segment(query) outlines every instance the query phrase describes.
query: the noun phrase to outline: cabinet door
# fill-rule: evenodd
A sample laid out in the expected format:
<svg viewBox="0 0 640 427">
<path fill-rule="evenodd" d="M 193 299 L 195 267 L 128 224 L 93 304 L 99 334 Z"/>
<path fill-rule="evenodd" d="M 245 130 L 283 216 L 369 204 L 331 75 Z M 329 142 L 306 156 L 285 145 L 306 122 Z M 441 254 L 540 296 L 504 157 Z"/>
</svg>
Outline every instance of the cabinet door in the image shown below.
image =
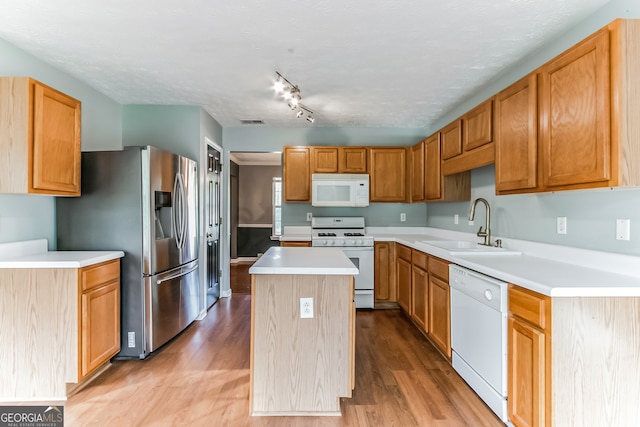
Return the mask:
<svg viewBox="0 0 640 427">
<path fill-rule="evenodd" d="M 371 147 L 370 152 L 370 202 L 407 202 L 409 198 L 409 187 L 407 174 L 408 150 L 406 147 Z"/>
<path fill-rule="evenodd" d="M 399 305 L 407 314 L 411 314 L 411 291 L 412 269 L 411 263 L 403 259 L 399 258 L 397 260 L 397 280 L 396 280 L 398 291 L 397 301 Z"/>
<path fill-rule="evenodd" d="M 449 358 L 451 358 L 450 329 L 450 296 L 449 284 L 432 275 L 430 275 L 429 284 L 429 313 L 429 336 L 436 346 Z"/>
<path fill-rule="evenodd" d="M 545 338 L 544 333 L 511 315 L 508 320 L 508 411 L 511 422 L 518 427 L 534 427 L 545 426 Z"/>
<path fill-rule="evenodd" d="M 423 141 L 411 147 L 411 201 L 414 202 L 426 201 L 425 194 L 425 142 Z"/>
<path fill-rule="evenodd" d="M 338 147 L 312 147 L 311 166 L 311 173 L 338 173 Z"/>
<path fill-rule="evenodd" d="M 414 265 L 412 268 L 412 281 L 411 316 L 414 321 L 424 332 L 428 332 L 428 291 L 429 279 L 427 271 L 424 270 Z"/>
<path fill-rule="evenodd" d="M 289 201 L 311 202 L 310 173 L 310 147 L 285 147 L 283 155 L 283 169 L 284 201 Z"/>
<path fill-rule="evenodd" d="M 608 29 L 603 29 L 540 68 L 540 141 L 542 153 L 542 176 L 544 188 L 578 185 L 582 188 L 589 186 L 598 186 L 598 182 L 609 180 L 611 175 L 610 102 L 610 83 L 609 34 Z"/>
<path fill-rule="evenodd" d="M 443 160 L 451 158 L 461 154 L 462 152 L 462 120 L 458 119 L 447 126 L 440 131 L 442 144 L 442 158 Z"/>
<path fill-rule="evenodd" d="M 425 192 L 426 200 L 431 201 L 442 199 L 442 183 L 441 160 L 441 154 L 440 133 L 438 132 L 425 140 Z"/>
<path fill-rule="evenodd" d="M 538 165 L 537 148 L 537 73 L 532 73 L 496 95 L 495 108 L 495 126 L 496 164 L 495 168 L 497 193 L 504 191 L 534 189 L 537 184 L 537 169 Z"/>
<path fill-rule="evenodd" d="M 391 302 L 396 301 L 395 282 L 395 263 L 393 247 L 394 242 L 374 242 L 374 296 L 376 301 L 387 301 Z"/>
<path fill-rule="evenodd" d="M 367 147 L 340 147 L 338 153 L 338 173 L 346 173 L 363 174 L 367 173 Z"/>
<path fill-rule="evenodd" d="M 34 81 L 33 116 L 33 137 L 30 192 L 38 193 L 76 195 L 80 194 L 81 135 L 81 102 L 53 89 Z"/>
<path fill-rule="evenodd" d="M 491 99 L 466 113 L 463 117 L 463 124 L 462 122 L 464 151 L 469 151 L 488 143 L 492 142 L 493 138 L 492 127 L 492 113 L 493 103 Z"/>
<path fill-rule="evenodd" d="M 112 281 L 105 285 L 91 290 L 82 294 L 81 325 L 81 378 L 85 376 L 105 362 L 120 350 L 120 286 L 119 281 Z"/>
</svg>

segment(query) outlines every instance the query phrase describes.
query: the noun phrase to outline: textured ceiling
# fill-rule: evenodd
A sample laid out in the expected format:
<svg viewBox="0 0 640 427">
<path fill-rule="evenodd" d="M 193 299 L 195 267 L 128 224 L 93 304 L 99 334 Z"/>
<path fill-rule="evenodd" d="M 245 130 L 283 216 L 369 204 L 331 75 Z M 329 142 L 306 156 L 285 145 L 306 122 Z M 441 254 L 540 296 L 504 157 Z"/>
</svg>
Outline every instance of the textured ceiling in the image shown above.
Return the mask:
<svg viewBox="0 0 640 427">
<path fill-rule="evenodd" d="M 402 0 L 373 2 L 369 0 L 248 0 L 242 1 L 176 0 L 0 0 L 0 37 L 67 72 L 123 104 L 155 104 L 200 105 L 224 127 L 240 126 L 241 119 L 261 119 L 268 126 L 292 127 L 327 126 L 380 127 L 427 127 L 497 74 L 605 4 L 609 0 Z M 301 88 L 302 102 L 315 112 L 315 125 L 299 119 L 271 91 L 276 70 Z"/>
</svg>

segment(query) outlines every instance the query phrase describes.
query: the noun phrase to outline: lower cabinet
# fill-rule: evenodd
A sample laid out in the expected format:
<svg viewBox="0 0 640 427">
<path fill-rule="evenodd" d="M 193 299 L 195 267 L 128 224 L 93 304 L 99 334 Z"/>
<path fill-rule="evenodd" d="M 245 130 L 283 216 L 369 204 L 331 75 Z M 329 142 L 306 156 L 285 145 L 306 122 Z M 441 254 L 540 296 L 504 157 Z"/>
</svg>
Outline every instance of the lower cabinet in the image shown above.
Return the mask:
<svg viewBox="0 0 640 427">
<path fill-rule="evenodd" d="M 428 335 L 431 340 L 447 358 L 451 359 L 450 306 L 449 269 L 449 262 L 443 260 L 435 257 L 429 257 L 429 297 L 428 295 L 429 306 L 428 310 L 429 316 L 429 324 Z"/>
<path fill-rule="evenodd" d="M 429 327 L 428 320 L 428 306 L 429 284 L 428 264 L 429 256 L 421 251 L 412 250 L 412 281 L 411 316 L 415 324 L 424 332 L 428 332 Z"/>
<path fill-rule="evenodd" d="M 514 285 L 509 285 L 508 352 L 508 410 L 511 421 L 517 427 L 551 426 L 550 406 L 551 346 L 551 298 Z"/>
<path fill-rule="evenodd" d="M 395 242 L 374 242 L 374 298 L 376 302 L 396 302 L 396 277 L 395 273 L 396 269 L 395 250 Z"/>
<path fill-rule="evenodd" d="M 86 267 L 79 270 L 81 303 L 80 308 L 80 330 L 79 339 L 80 343 L 79 372 L 79 379 L 84 378 L 120 351 L 120 276 L 119 259 L 94 266 Z"/>
<path fill-rule="evenodd" d="M 396 267 L 397 301 L 400 307 L 409 315 L 411 315 L 412 278 L 411 249 L 403 245 L 399 244 L 396 247 L 397 262 Z"/>
</svg>

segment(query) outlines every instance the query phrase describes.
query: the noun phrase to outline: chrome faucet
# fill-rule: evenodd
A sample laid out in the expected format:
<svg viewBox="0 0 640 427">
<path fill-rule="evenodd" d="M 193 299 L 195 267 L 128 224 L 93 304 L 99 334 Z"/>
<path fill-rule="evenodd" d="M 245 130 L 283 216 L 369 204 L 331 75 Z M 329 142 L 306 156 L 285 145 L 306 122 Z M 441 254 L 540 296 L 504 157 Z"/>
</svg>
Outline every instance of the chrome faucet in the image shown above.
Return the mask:
<svg viewBox="0 0 640 427">
<path fill-rule="evenodd" d="M 477 234 L 478 237 L 483 237 L 484 241 L 481 245 L 491 246 L 490 216 L 490 206 L 487 200 L 483 198 L 478 198 L 472 203 L 469 215 L 469 221 L 474 221 L 475 211 L 476 205 L 480 202 L 484 203 L 486 210 L 486 222 L 485 229 L 483 232 L 481 225 Z"/>
</svg>

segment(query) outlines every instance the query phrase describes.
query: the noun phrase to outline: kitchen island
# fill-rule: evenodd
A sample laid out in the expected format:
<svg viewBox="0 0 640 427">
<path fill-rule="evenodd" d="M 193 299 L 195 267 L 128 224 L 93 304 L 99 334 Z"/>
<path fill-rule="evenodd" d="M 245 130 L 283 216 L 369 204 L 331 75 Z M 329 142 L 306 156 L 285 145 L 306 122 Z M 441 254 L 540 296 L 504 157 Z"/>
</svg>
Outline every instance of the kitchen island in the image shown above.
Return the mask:
<svg viewBox="0 0 640 427">
<path fill-rule="evenodd" d="M 251 366 L 250 411 L 251 415 L 340 415 L 340 397 L 350 397 L 354 386 L 355 318 L 354 291 L 354 277 L 359 271 L 339 248 L 324 248 L 272 247 L 250 268 L 251 280 Z"/>
</svg>

